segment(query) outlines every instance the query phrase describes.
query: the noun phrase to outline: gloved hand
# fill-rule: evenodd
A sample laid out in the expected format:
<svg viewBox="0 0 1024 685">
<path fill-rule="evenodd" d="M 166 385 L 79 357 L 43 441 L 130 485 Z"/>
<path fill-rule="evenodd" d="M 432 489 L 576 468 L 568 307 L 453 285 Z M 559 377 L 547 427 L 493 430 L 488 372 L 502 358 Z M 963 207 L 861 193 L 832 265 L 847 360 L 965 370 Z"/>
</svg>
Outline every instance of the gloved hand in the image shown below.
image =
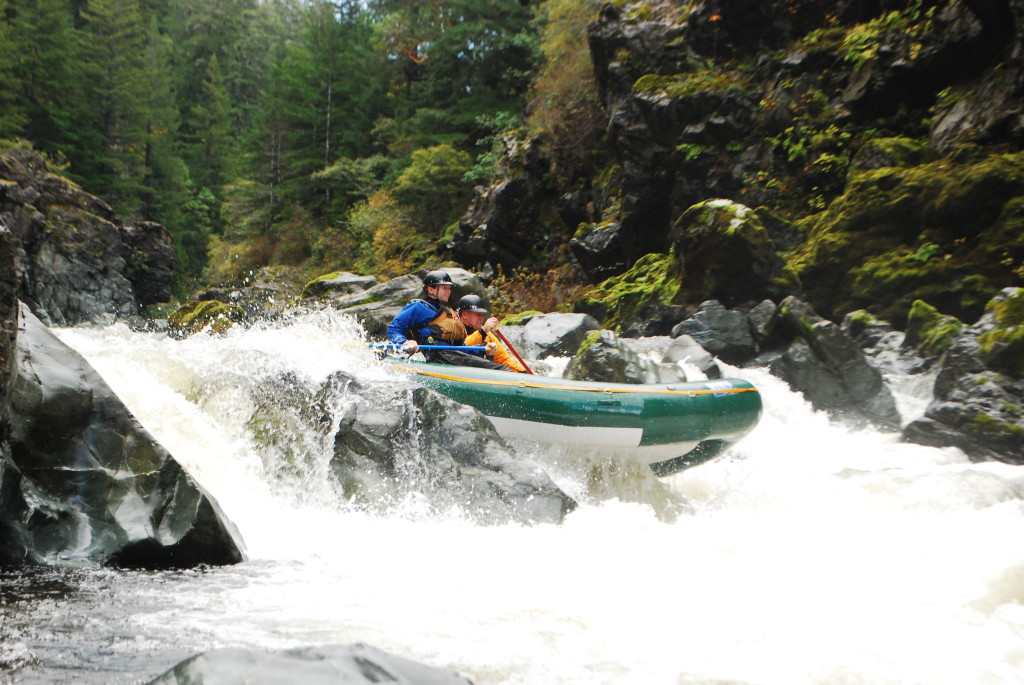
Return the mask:
<svg viewBox="0 0 1024 685">
<path fill-rule="evenodd" d="M 497 344 L 493 342 L 487 342 L 484 347 L 485 347 L 484 351 L 486 356 L 493 356 L 495 353 L 497 348 Z"/>
<path fill-rule="evenodd" d="M 496 328 L 498 324 L 498 319 L 492 316 L 483 323 L 482 328 L 485 333 L 489 333 L 493 332 Z"/>
<path fill-rule="evenodd" d="M 419 346 L 416 340 L 410 340 L 407 340 L 402 344 L 401 349 L 404 353 L 412 354 L 418 351 Z"/>
</svg>

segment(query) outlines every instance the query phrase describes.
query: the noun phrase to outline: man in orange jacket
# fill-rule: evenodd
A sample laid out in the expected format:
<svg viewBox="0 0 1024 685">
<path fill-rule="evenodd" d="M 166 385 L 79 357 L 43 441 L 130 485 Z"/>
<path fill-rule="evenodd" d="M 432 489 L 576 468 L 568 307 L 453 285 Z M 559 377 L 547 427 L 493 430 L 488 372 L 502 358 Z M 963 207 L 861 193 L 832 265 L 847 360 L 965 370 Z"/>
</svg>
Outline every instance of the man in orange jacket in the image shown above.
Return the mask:
<svg viewBox="0 0 1024 685">
<path fill-rule="evenodd" d="M 496 317 L 485 318 L 489 312 L 483 305 L 483 299 L 476 295 L 466 295 L 459 300 L 456 307 L 460 321 L 464 324 L 469 333 L 465 338 L 463 344 L 468 346 L 483 345 L 487 343 L 495 343 L 493 361 L 503 365 L 512 371 L 523 373 L 527 371 L 520 362 L 507 352 L 493 332 L 497 328 L 498 321 Z"/>
</svg>

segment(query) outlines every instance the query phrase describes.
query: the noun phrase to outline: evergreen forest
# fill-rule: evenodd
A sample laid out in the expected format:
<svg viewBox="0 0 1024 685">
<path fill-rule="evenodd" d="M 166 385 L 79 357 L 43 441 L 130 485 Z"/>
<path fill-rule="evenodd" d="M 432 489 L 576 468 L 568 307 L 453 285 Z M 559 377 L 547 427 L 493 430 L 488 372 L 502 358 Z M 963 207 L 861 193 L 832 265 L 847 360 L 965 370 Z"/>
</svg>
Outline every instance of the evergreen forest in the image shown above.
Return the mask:
<svg viewBox="0 0 1024 685">
<path fill-rule="evenodd" d="M 500 158 L 502 134 L 521 126 L 527 100 L 553 97 L 560 84 L 549 83 L 550 94 L 536 90 L 542 57 L 568 39 L 585 48 L 585 32 L 543 34 L 552 12 L 570 15 L 594 6 L 589 1 L 549 0 L 540 7 L 515 0 L 0 0 L 0 148 L 28 147 L 45 155 L 53 168 L 111 204 L 126 221 L 153 220 L 170 228 L 179 252 L 178 292 L 204 282 L 233 282 L 262 265 L 296 265 L 316 274 L 335 269 L 396 275 L 426 263 L 455 228 L 477 183 L 488 183 Z"/>
</svg>

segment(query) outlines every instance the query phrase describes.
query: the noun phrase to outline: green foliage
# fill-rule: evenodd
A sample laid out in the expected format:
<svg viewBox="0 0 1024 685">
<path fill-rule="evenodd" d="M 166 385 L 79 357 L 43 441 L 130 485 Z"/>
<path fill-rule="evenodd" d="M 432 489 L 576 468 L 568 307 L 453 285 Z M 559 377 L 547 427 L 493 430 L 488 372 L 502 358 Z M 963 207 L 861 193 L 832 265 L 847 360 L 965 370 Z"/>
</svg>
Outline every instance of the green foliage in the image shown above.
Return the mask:
<svg viewBox="0 0 1024 685">
<path fill-rule="evenodd" d="M 87 170 L 91 155 L 96 149 L 98 138 L 88 124 L 87 113 L 90 106 L 84 97 L 80 72 L 83 62 L 80 43 L 73 22 L 74 17 L 66 0 L 6 0 L 5 20 L 0 22 L 11 42 L 0 49 L 15 57 L 9 73 L 11 79 L 0 82 L 0 92 L 7 93 L 1 98 L 18 104 L 8 111 L 5 103 L 0 102 L 0 116 L 10 123 L 20 123 L 19 129 L 9 128 L 8 133 L 31 142 L 34 149 L 53 158 L 61 156 L 75 161 L 75 168 L 71 171 L 79 182 L 86 180 L 87 174 L 78 172 Z"/>
<path fill-rule="evenodd" d="M 21 133 L 26 122 L 26 111 L 19 99 L 19 93 L 21 86 L 16 74 L 16 68 L 18 56 L 12 26 L 5 21 L 0 21 L 0 141 L 14 138 Z M 0 0 L 0 18 L 7 15 L 7 0 Z"/>
<path fill-rule="evenodd" d="M 427 237 L 419 233 L 414 223 L 397 200 L 384 189 L 374 194 L 366 201 L 355 206 L 349 215 L 348 222 L 351 233 L 361 245 L 360 258 L 357 267 L 368 272 L 383 274 L 387 276 L 395 276 L 413 271 L 415 256 L 426 247 L 429 241 Z"/>
<path fill-rule="evenodd" d="M 219 204 L 210 189 L 202 188 L 198 193 L 184 201 L 182 208 L 182 224 L 175 234 L 179 255 L 179 270 L 185 278 L 194 279 L 200 276 L 208 263 L 207 249 L 210 237 L 215 233 L 220 225 Z"/>
<path fill-rule="evenodd" d="M 79 164 L 77 174 L 89 179 L 91 191 L 108 197 L 117 208 L 126 213 L 138 211 L 142 201 L 148 119 L 148 96 L 151 91 L 147 69 L 146 30 L 137 0 L 91 0 L 81 11 L 80 47 L 83 96 L 88 108 L 79 126 L 92 132 L 93 138 L 89 156 L 73 161 Z"/>
<path fill-rule="evenodd" d="M 884 44 L 887 35 L 895 34 L 911 38 L 910 51 L 906 56 L 909 60 L 916 59 L 922 47 L 921 40 L 926 33 L 930 31 L 936 7 L 924 8 L 924 0 L 914 0 L 906 8 L 888 12 L 865 23 L 853 26 L 846 31 L 841 44 L 845 60 L 859 68 L 866 64 L 878 60 L 878 48 Z"/>
<path fill-rule="evenodd" d="M 556 174 L 564 178 L 574 178 L 593 171 L 595 166 L 595 152 L 604 133 L 604 118 L 597 95 L 598 91 L 586 37 L 587 25 L 596 18 L 600 3 L 596 0 L 546 0 L 541 6 L 536 21 L 541 33 L 540 49 L 543 56 L 543 62 L 534 81 L 529 100 L 529 125 L 532 131 L 544 136 L 552 157 Z"/>
<path fill-rule="evenodd" d="M 469 155 L 448 145 L 441 145 L 415 151 L 411 157 L 411 163 L 400 175 L 391 189 L 393 196 L 405 209 L 408 216 L 416 217 L 415 221 L 422 233 L 436 237 L 449 222 L 465 209 L 471 193 L 462 180 L 469 169 L 471 161 Z"/>
<path fill-rule="evenodd" d="M 474 164 L 463 177 L 464 182 L 471 185 L 486 183 L 500 174 L 508 171 L 506 162 L 509 152 L 506 148 L 506 138 L 513 138 L 520 132 L 523 125 L 522 119 L 513 112 L 500 111 L 493 115 L 483 115 L 478 118 L 478 126 L 489 133 L 477 141 L 477 147 L 482 150 Z"/>
<path fill-rule="evenodd" d="M 808 294 L 815 307 L 827 317 L 862 307 L 874 306 L 873 313 L 901 326 L 914 299 L 921 299 L 966 321 L 978 317 L 985 302 L 998 290 L 994 283 L 1014 283 L 1014 269 L 1023 255 L 1018 215 L 1024 205 L 1016 199 L 1024 195 L 1024 157 L 1020 153 L 979 157 L 954 154 L 945 158 L 909 167 L 884 167 L 851 172 L 844 192 L 823 211 L 800 222 L 808 238 L 789 258 L 789 265 L 804 283 L 811 283 Z M 850 279 L 829 278 L 834 273 L 850 273 Z"/>
<path fill-rule="evenodd" d="M 564 266 L 538 273 L 519 267 L 507 275 L 499 265 L 498 273 L 489 286 L 492 313 L 496 316 L 505 318 L 505 325 L 515 325 L 523 323 L 534 315 L 541 312 L 570 311 L 573 302 L 588 288 L 580 280 L 578 275 L 569 267 Z"/>
<path fill-rule="evenodd" d="M 916 261 L 923 264 L 928 262 L 934 256 L 941 251 L 941 247 L 933 242 L 925 241 L 918 249 L 906 258 L 912 261 Z"/>
</svg>

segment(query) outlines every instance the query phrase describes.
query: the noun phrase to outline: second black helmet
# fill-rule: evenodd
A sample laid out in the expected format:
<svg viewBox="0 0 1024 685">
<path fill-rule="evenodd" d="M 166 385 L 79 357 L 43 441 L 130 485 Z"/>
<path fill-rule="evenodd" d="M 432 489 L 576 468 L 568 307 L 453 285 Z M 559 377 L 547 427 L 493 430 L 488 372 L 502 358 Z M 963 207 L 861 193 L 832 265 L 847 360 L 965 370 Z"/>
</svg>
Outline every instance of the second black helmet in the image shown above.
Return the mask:
<svg viewBox="0 0 1024 685">
<path fill-rule="evenodd" d="M 483 299 L 479 296 L 470 294 L 462 297 L 457 303 L 456 308 L 459 313 L 468 312 L 475 312 L 487 314 L 488 310 L 484 305 Z"/>
</svg>

